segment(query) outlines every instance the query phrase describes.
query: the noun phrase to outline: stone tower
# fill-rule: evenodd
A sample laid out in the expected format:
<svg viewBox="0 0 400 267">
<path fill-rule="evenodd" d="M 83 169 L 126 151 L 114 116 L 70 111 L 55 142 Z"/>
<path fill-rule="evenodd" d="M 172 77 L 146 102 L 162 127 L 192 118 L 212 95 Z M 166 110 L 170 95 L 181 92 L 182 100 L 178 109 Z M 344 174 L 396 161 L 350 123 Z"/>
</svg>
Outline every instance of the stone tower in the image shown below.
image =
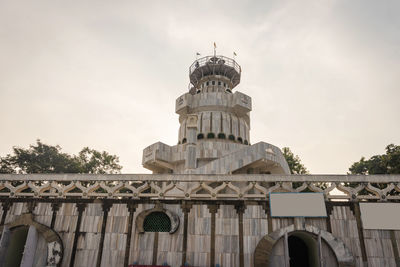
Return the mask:
<svg viewBox="0 0 400 267">
<path fill-rule="evenodd" d="M 176 112 L 179 116 L 180 126 L 177 145 L 171 146 L 159 142 L 145 148 L 143 152 L 143 166 L 155 173 L 200 174 L 231 174 L 240 173 L 263 174 L 290 174 L 288 166 L 279 148 L 263 141 L 252 145 L 250 141 L 250 112 L 252 108 L 251 98 L 243 93 L 233 91 L 240 82 L 241 74 L 241 68 L 235 60 L 222 56 L 207 56 L 197 60 L 189 67 L 189 75 L 191 87 L 189 91 L 181 96 L 176 101 Z"/>
</svg>

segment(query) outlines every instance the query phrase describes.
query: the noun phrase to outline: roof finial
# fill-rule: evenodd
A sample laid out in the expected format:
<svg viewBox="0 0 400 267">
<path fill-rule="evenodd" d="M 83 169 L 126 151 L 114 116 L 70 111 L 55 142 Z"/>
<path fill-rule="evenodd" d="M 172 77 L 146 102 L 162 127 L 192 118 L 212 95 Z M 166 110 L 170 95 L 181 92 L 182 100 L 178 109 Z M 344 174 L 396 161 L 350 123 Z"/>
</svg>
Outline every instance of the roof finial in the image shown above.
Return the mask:
<svg viewBox="0 0 400 267">
<path fill-rule="evenodd" d="M 216 55 L 216 49 L 217 47 L 215 41 L 214 43 L 214 58 Z"/>
</svg>

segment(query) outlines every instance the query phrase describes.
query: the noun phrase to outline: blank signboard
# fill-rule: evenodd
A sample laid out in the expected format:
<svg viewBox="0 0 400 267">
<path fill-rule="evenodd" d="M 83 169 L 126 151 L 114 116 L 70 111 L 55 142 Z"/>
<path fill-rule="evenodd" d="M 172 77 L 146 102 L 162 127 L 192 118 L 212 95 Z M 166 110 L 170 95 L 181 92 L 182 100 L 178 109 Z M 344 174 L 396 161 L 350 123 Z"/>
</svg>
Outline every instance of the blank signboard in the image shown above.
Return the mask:
<svg viewBox="0 0 400 267">
<path fill-rule="evenodd" d="M 400 203 L 360 203 L 360 208 L 362 223 L 364 229 L 371 229 L 394 230 L 400 230 Z"/>
<path fill-rule="evenodd" d="M 271 215 L 273 217 L 327 217 L 326 210 L 323 194 L 321 193 L 270 193 L 270 197 Z"/>
</svg>

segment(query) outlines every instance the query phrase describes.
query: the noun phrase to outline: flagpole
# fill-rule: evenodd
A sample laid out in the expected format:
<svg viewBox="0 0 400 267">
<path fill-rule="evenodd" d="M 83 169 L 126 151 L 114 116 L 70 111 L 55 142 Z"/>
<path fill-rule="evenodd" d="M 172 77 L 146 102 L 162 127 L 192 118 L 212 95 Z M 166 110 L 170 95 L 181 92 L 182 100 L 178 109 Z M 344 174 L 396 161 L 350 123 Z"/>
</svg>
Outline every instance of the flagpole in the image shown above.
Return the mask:
<svg viewBox="0 0 400 267">
<path fill-rule="evenodd" d="M 216 57 L 216 43 L 214 41 L 214 57 Z"/>
</svg>

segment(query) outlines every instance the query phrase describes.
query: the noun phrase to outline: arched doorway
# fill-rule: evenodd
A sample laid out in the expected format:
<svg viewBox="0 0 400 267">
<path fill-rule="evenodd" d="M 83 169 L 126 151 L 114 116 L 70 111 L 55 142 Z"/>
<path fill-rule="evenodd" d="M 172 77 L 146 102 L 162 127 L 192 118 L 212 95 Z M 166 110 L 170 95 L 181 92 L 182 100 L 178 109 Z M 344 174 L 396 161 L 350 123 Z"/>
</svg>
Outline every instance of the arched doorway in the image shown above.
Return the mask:
<svg viewBox="0 0 400 267">
<path fill-rule="evenodd" d="M 281 267 L 301 267 L 305 266 L 309 267 L 328 266 L 332 267 L 339 266 L 354 266 L 354 259 L 350 252 L 340 240 L 336 238 L 330 233 L 312 226 L 308 225 L 301 226 L 295 229 L 294 224 L 283 228 L 263 237 L 259 242 L 254 253 L 254 266 Z"/>
<path fill-rule="evenodd" d="M 33 214 L 27 213 L 19 216 L 12 222 L 3 226 L 0 239 L 0 262 L 5 264 L 4 266 L 60 266 L 63 255 L 63 246 L 62 241 L 56 232 L 52 229 L 33 220 Z"/>
</svg>

